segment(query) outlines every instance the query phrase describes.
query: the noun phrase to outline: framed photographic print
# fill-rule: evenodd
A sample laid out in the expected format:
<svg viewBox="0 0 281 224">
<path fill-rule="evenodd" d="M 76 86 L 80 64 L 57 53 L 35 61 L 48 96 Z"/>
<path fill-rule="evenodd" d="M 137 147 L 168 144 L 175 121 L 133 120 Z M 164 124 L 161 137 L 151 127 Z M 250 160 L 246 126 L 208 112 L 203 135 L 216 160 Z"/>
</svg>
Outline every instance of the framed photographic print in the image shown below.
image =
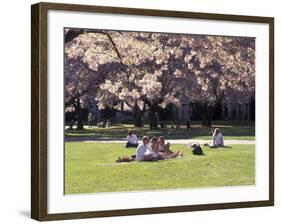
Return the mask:
<svg viewBox="0 0 281 224">
<path fill-rule="evenodd" d="M 274 18 L 266 17 L 230 15 L 188 12 L 47 3 L 32 4 L 32 66 L 32 200 L 31 217 L 40 221 L 66 219 L 132 215 L 265 206 L 274 206 Z"/>
</svg>

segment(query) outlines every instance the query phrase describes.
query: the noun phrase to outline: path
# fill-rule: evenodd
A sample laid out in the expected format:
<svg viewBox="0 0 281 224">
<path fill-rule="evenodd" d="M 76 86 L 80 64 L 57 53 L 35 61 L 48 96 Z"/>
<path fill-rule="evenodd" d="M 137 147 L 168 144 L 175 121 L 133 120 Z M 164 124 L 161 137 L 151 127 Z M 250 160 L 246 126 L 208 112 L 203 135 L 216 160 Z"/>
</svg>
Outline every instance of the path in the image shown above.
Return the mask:
<svg viewBox="0 0 281 224">
<path fill-rule="evenodd" d="M 97 140 L 93 139 L 88 139 L 86 138 L 82 139 L 78 137 L 74 138 L 67 138 L 67 135 L 65 141 L 68 142 L 78 142 L 76 141 L 83 142 L 89 142 L 108 143 L 124 143 L 125 145 L 126 140 L 120 139 L 119 140 L 109 139 L 102 140 L 98 139 Z M 197 143 L 201 144 L 210 143 L 212 142 L 210 140 L 194 139 L 170 139 L 166 141 L 170 142 L 172 144 L 182 144 Z M 250 145 L 255 144 L 255 140 L 224 140 L 224 144 L 226 145 L 243 144 Z"/>
<path fill-rule="evenodd" d="M 175 139 L 171 140 L 166 140 L 172 144 L 183 144 L 196 143 L 203 144 L 207 143 L 211 143 L 212 142 L 208 140 L 194 139 Z M 255 144 L 255 140 L 224 140 L 224 144 L 226 145 L 243 144 L 250 145 Z M 83 141 L 86 142 L 91 142 L 108 143 L 124 143 L 124 145 L 126 141 L 124 140 L 117 140 L 105 141 L 101 141 L 99 140 L 95 141 L 91 140 L 93 141 Z"/>
</svg>

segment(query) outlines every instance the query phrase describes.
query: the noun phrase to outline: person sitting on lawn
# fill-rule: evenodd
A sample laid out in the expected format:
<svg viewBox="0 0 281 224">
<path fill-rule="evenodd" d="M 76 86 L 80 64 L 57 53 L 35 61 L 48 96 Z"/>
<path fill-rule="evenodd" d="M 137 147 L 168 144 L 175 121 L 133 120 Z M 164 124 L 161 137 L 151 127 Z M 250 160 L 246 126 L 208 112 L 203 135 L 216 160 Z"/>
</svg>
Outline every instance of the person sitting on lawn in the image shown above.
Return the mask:
<svg viewBox="0 0 281 224">
<path fill-rule="evenodd" d="M 128 132 L 126 145 L 124 146 L 127 148 L 131 147 L 135 148 L 138 147 L 138 140 L 136 135 L 134 134 L 133 133 L 130 129 Z"/>
<path fill-rule="evenodd" d="M 167 159 L 174 158 L 179 156 L 183 156 L 183 153 L 178 150 L 177 152 L 174 152 L 170 150 L 170 144 L 169 142 L 165 143 L 165 138 L 162 136 L 161 135 L 158 139 L 158 153 L 157 151 L 158 156 L 162 159 Z"/>
<path fill-rule="evenodd" d="M 151 140 L 149 148 L 151 153 L 152 153 L 153 158 L 160 159 L 161 159 L 158 154 L 159 149 L 158 140 L 156 137 L 153 137 Z"/>
<path fill-rule="evenodd" d="M 151 140 L 150 146 L 151 150 L 155 153 L 158 153 L 159 151 L 159 146 L 157 137 L 153 137 Z"/>
<path fill-rule="evenodd" d="M 136 155 L 135 160 L 138 161 L 151 161 L 156 160 L 153 157 L 153 153 L 151 151 L 149 147 L 149 138 L 147 136 L 143 136 L 142 140 L 142 144 L 139 145 L 136 150 Z"/>
<path fill-rule="evenodd" d="M 213 143 L 211 147 L 224 147 L 224 142 L 222 133 L 219 128 L 216 128 L 213 133 Z"/>
</svg>

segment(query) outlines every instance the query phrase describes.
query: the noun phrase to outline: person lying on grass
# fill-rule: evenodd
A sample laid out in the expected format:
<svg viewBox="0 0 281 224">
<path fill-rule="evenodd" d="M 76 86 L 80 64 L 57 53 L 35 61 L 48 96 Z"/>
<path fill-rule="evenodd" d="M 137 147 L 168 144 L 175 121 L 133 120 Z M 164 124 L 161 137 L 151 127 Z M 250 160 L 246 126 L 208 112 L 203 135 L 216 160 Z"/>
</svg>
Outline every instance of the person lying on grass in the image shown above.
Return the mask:
<svg viewBox="0 0 281 224">
<path fill-rule="evenodd" d="M 124 146 L 127 148 L 131 147 L 135 148 L 138 147 L 138 140 L 136 135 L 134 134 L 133 133 L 130 129 L 128 132 L 126 145 Z"/>
<path fill-rule="evenodd" d="M 162 159 L 166 159 L 173 158 L 180 156 L 183 156 L 183 154 L 182 152 L 178 150 L 177 152 L 174 152 L 170 150 L 170 144 L 169 142 L 165 143 L 165 138 L 162 136 L 161 135 L 158 139 L 158 144 L 157 148 L 158 146 L 157 152 L 158 156 Z"/>
</svg>

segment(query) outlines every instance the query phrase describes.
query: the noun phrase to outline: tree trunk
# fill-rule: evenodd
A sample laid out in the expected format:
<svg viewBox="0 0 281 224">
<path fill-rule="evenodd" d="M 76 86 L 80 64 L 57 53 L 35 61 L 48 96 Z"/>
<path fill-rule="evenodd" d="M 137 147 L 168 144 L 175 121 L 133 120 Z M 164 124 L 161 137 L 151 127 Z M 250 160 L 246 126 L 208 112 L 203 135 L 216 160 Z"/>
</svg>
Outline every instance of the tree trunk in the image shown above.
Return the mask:
<svg viewBox="0 0 281 224">
<path fill-rule="evenodd" d="M 211 127 L 212 125 L 212 120 L 208 118 L 204 119 L 202 119 L 202 126 L 207 127 Z"/>
<path fill-rule="evenodd" d="M 134 108 L 134 118 L 135 118 L 134 122 L 134 126 L 137 127 L 143 127 L 143 119 L 142 121 L 143 115 L 143 111 L 141 111 L 137 104 L 138 103 L 135 103 Z"/>
<path fill-rule="evenodd" d="M 213 116 L 214 107 L 210 106 L 206 104 L 203 104 L 202 111 L 202 126 L 212 127 L 210 126 L 212 126 L 212 122 Z"/>
<path fill-rule="evenodd" d="M 150 105 L 149 112 L 149 123 L 150 129 L 158 129 L 158 120 L 157 111 L 157 107 L 156 105 L 152 105 L 151 107 Z"/>
<path fill-rule="evenodd" d="M 224 97 L 224 92 L 222 92 L 218 97 L 217 95 L 217 99 L 214 105 L 212 106 L 211 106 L 207 104 L 203 104 L 202 107 L 202 126 L 212 127 L 212 121 L 214 117 L 214 113 L 215 111 L 221 103 Z"/>
<path fill-rule="evenodd" d="M 142 116 L 138 115 L 135 116 L 134 126 L 137 127 L 143 127 L 143 125 Z"/>
<path fill-rule="evenodd" d="M 83 117 L 82 110 L 79 99 L 77 99 L 77 102 L 75 108 L 77 112 L 77 128 L 75 129 L 80 130 L 84 130 L 83 121 Z"/>
</svg>

